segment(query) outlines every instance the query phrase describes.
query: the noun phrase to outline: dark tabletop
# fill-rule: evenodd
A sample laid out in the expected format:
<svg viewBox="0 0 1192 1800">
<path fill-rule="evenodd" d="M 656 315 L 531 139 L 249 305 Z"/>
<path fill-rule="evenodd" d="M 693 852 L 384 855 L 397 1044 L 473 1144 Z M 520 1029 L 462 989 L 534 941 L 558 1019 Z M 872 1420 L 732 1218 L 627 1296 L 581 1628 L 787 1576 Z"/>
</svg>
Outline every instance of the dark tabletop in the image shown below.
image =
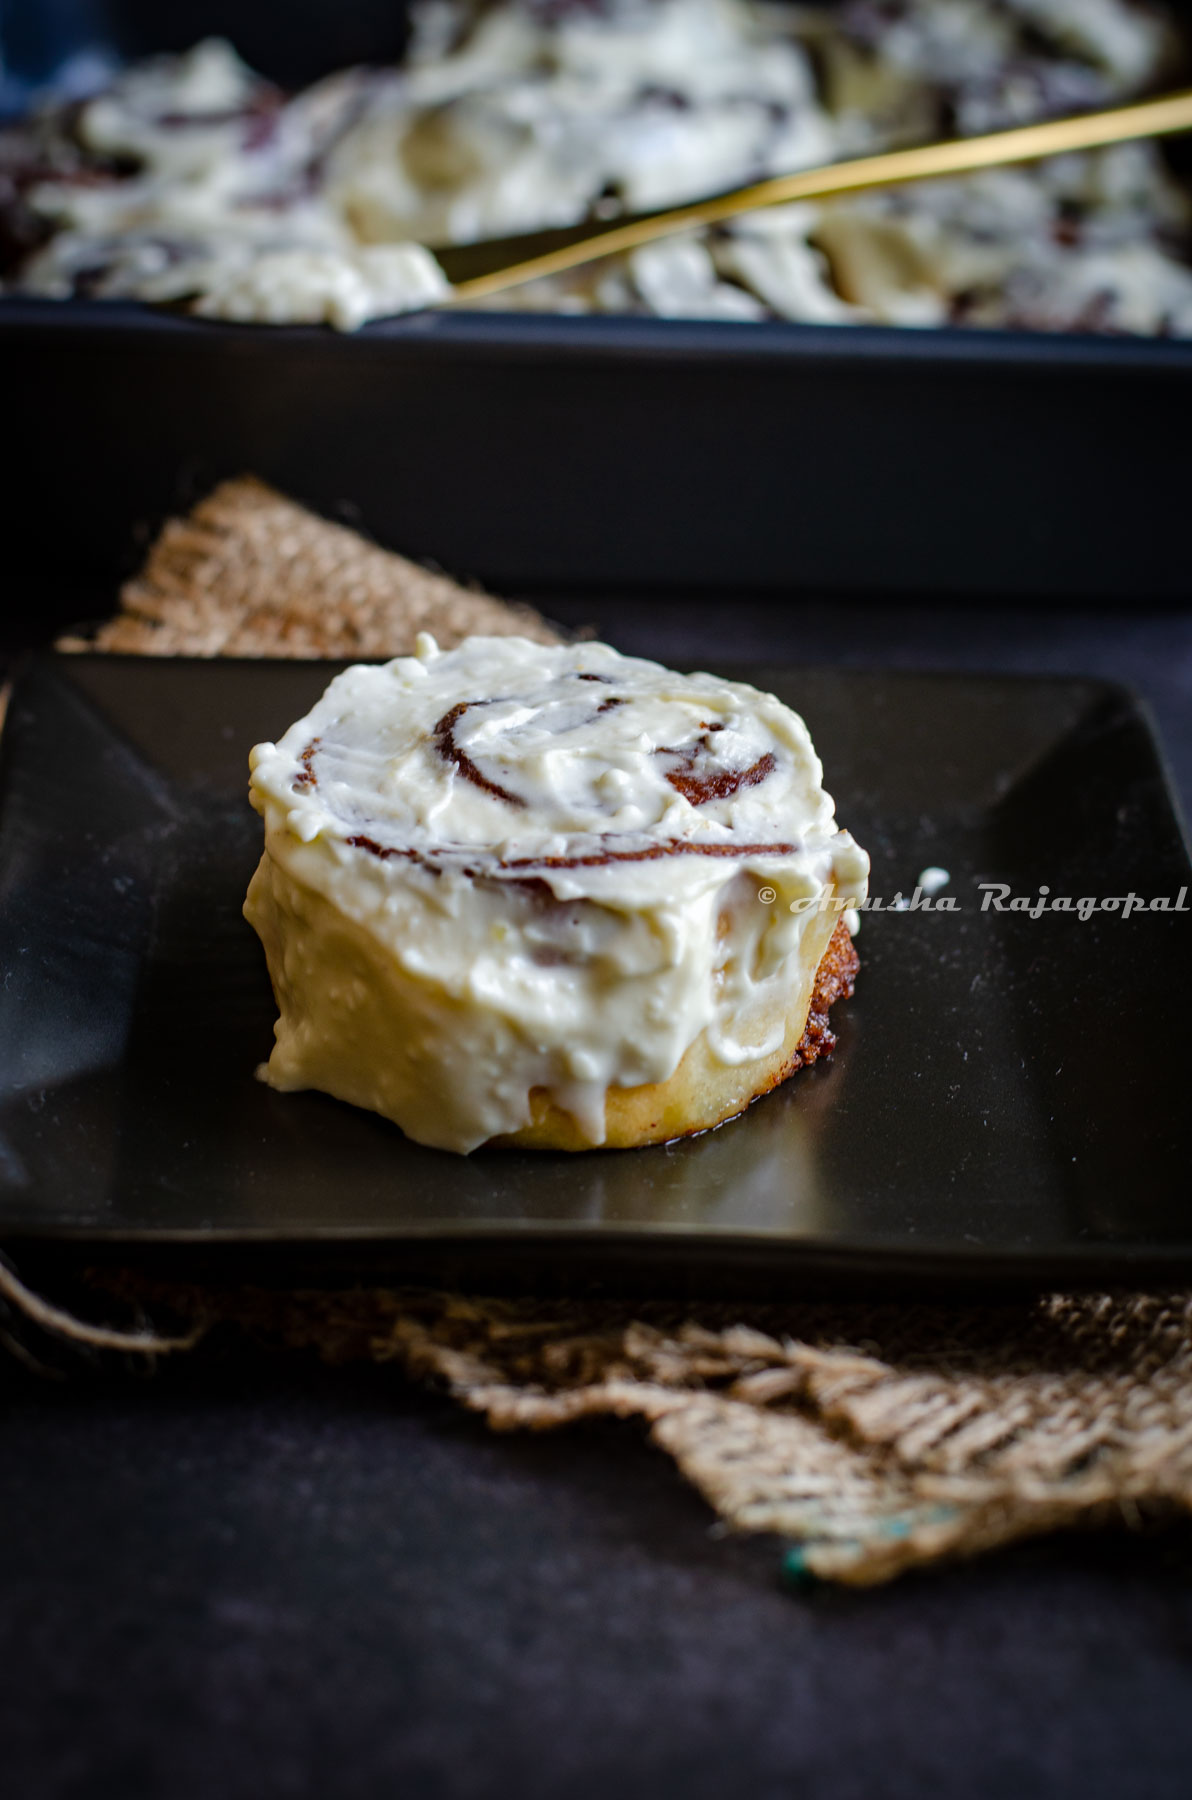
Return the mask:
<svg viewBox="0 0 1192 1800">
<path fill-rule="evenodd" d="M 1192 1752 L 1192 1531 L 1072 1535 L 863 1593 L 785 1587 L 777 1540 L 718 1538 L 711 1513 L 635 1426 L 602 1424 L 542 1437 L 502 1437 L 385 1368 L 322 1369 L 314 1362 L 220 1343 L 147 1376 L 104 1365 L 51 1380 L 0 1356 L 0 1781 L 13 1796 L 215 1797 L 568 1797 L 883 1800 L 887 1796 L 1070 1796 L 1165 1800 L 1187 1793 Z M 551 605 L 556 617 L 593 624 L 623 649 L 679 661 L 747 660 L 1094 674 L 1131 683 L 1152 705 L 1187 811 L 1192 803 L 1192 616 L 1182 613 L 890 606 L 885 604 L 588 599 Z M 63 618 L 87 611 L 75 594 L 46 601 Z"/>
</svg>

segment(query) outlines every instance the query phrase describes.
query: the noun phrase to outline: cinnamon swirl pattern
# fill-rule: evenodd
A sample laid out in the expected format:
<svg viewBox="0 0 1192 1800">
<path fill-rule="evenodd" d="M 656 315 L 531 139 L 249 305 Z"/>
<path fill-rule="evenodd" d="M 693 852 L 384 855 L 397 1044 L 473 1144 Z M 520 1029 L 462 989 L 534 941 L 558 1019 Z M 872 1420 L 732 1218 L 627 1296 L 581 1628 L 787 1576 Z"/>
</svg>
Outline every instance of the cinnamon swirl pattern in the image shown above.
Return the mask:
<svg viewBox="0 0 1192 1800">
<path fill-rule="evenodd" d="M 554 647 L 515 638 L 473 638 L 446 654 L 424 636 L 415 656 L 346 670 L 279 742 L 252 750 L 251 800 L 265 820 L 266 846 L 244 910 L 263 941 L 280 1014 L 264 1078 L 281 1090 L 317 1088 L 391 1118 L 413 1139 L 462 1153 L 492 1141 L 568 1149 L 653 1143 L 720 1123 L 809 1058 L 805 1033 L 818 971 L 845 911 L 863 899 L 869 861 L 836 819 L 805 724 L 774 697 L 710 675 L 683 676 L 596 643 Z"/>
</svg>

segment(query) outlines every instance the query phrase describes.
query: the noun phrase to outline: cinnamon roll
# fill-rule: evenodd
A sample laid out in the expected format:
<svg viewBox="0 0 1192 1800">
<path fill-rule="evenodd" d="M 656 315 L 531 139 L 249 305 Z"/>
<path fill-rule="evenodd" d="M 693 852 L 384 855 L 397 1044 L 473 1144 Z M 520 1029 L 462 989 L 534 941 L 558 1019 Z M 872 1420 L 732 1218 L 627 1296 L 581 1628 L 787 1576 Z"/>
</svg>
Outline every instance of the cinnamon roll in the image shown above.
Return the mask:
<svg viewBox="0 0 1192 1800">
<path fill-rule="evenodd" d="M 384 1115 L 421 1143 L 464 1153 L 489 1143 L 572 1150 L 654 1143 L 717 1125 L 832 1045 L 826 1006 L 851 989 L 856 963 L 844 918 L 864 897 L 869 859 L 837 822 L 804 722 L 773 696 L 708 674 L 685 676 L 597 643 L 549 647 L 514 637 L 473 638 L 445 653 L 424 635 L 414 656 L 349 669 L 334 679 L 309 715 L 251 753 L 251 800 L 265 820 L 265 850 L 244 909 L 263 942 L 280 1015 L 264 1078 L 278 1090 L 316 1088 Z"/>
</svg>

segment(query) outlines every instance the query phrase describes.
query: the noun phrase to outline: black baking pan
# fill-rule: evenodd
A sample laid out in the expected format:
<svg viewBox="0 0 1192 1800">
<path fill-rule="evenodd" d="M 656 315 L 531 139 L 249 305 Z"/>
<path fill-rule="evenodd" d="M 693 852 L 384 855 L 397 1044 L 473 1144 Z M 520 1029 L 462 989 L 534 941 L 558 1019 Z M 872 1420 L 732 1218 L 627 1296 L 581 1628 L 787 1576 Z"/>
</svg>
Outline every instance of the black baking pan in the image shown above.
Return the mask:
<svg viewBox="0 0 1192 1800">
<path fill-rule="evenodd" d="M 6 555 L 35 572 L 107 577 L 120 571 L 148 530 L 223 477 L 251 470 L 325 512 L 347 514 L 383 542 L 504 590 L 595 587 L 761 589 L 825 593 L 1188 601 L 1192 589 L 1187 533 L 1192 491 L 1192 342 L 961 331 L 527 315 L 427 314 L 369 326 L 349 337 L 326 328 L 240 326 L 198 321 L 127 303 L 8 299 L 0 300 L 0 389 L 21 448 L 7 486 Z"/>
<path fill-rule="evenodd" d="M 42 302 L 0 297 L 0 384 L 16 465 L 7 485 L 6 557 L 36 574 L 108 581 L 137 562 L 146 533 L 225 476 L 251 471 L 410 554 L 507 591 L 616 588 L 916 596 L 1188 601 L 1192 591 L 1186 524 L 1192 490 L 1192 342 L 897 328 L 530 315 L 440 314 L 374 324 L 349 337 L 326 329 L 215 324 L 110 301 Z M 85 15 L 15 0 L 3 17 L 7 66 L 34 84 L 50 76 L 87 27 L 119 58 L 185 48 L 206 34 L 225 33 L 263 74 L 292 87 L 351 62 L 390 62 L 402 52 L 407 8 L 402 0 L 346 0 L 334 9 L 261 0 L 95 1 Z M 1164 146 L 1177 171 L 1192 180 L 1192 141 Z M 1168 5 L 1192 35 L 1192 0 Z"/>
</svg>

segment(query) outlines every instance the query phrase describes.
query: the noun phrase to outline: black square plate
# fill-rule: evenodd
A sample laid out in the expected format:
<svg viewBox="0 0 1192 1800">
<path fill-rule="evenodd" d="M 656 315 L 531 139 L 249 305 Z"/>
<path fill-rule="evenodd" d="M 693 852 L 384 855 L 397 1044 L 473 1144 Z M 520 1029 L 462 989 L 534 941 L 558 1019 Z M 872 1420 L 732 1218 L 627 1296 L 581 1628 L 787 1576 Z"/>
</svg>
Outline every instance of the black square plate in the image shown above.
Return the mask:
<svg viewBox="0 0 1192 1800">
<path fill-rule="evenodd" d="M 273 1006 L 259 945 L 239 913 L 262 833 L 246 799 L 246 752 L 305 712 L 339 665 L 44 657 L 26 667 L 11 699 L 0 765 L 0 1237 L 5 1242 L 252 1261 L 258 1269 L 375 1270 L 475 1281 L 562 1279 L 789 1289 L 844 1282 L 1074 1283 L 1192 1276 L 1192 1038 L 1183 1010 L 1192 1000 L 1192 874 L 1175 807 L 1147 724 L 1130 694 L 1098 682 L 761 669 L 726 671 L 773 689 L 807 717 L 843 819 L 873 855 L 872 892 L 889 906 L 927 864 L 948 869 L 954 909 L 873 910 L 864 919 L 857 996 L 837 1010 L 838 1053 L 716 1131 L 671 1146 L 576 1156 L 490 1152 L 462 1158 L 413 1145 L 388 1123 L 317 1094 L 276 1095 L 252 1078 L 271 1041 Z M 996 911 L 979 884 L 1000 883 L 1007 898 L 1146 902 L 1126 910 Z"/>
</svg>

